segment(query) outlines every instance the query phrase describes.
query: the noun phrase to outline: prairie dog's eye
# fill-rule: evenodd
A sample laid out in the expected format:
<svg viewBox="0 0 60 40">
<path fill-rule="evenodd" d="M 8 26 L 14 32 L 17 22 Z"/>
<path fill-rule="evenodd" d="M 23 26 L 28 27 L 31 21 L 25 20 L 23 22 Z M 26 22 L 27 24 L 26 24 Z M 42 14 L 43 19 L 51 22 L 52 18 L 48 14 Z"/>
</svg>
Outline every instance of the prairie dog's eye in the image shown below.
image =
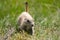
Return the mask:
<svg viewBox="0 0 60 40">
<path fill-rule="evenodd" d="M 30 21 L 28 20 L 26 21 L 30 23 Z"/>
<path fill-rule="evenodd" d="M 26 21 L 29 22 L 29 20 Z"/>
<path fill-rule="evenodd" d="M 26 22 L 31 23 L 30 20 L 26 19 L 25 20 Z"/>
</svg>

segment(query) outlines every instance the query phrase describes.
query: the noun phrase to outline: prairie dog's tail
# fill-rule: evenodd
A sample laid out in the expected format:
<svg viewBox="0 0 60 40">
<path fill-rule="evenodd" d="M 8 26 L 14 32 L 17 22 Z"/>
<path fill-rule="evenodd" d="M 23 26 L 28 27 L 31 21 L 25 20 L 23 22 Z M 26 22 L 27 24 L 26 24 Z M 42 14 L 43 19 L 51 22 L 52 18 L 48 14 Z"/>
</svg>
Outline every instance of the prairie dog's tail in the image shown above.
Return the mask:
<svg viewBox="0 0 60 40">
<path fill-rule="evenodd" d="M 26 5 L 26 9 L 25 9 L 27 13 L 28 11 L 28 2 L 26 2 L 25 5 Z"/>
</svg>

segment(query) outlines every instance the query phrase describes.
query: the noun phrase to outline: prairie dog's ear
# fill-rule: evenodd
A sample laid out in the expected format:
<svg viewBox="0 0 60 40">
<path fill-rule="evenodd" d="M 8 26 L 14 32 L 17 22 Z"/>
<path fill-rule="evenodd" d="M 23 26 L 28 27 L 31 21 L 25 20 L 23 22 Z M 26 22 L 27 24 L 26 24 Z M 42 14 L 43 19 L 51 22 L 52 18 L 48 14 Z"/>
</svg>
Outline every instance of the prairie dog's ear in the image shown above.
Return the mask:
<svg viewBox="0 0 60 40">
<path fill-rule="evenodd" d="M 19 18 L 18 21 L 18 25 L 22 24 L 21 23 L 21 18 Z"/>
<path fill-rule="evenodd" d="M 18 25 L 20 25 L 22 20 L 22 18 L 19 18 L 18 21 Z"/>
</svg>

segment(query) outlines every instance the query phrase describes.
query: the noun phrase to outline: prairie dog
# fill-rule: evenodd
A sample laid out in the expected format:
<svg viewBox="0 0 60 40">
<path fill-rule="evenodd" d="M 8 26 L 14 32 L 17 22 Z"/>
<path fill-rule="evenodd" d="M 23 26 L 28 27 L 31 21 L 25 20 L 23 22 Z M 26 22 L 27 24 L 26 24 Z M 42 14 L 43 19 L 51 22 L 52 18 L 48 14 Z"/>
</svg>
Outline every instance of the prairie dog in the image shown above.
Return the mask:
<svg viewBox="0 0 60 40">
<path fill-rule="evenodd" d="M 28 12 L 28 3 L 26 1 L 26 12 L 23 12 L 19 15 L 18 20 L 19 29 L 22 30 L 23 30 L 32 35 L 34 34 L 34 19 L 32 17 Z"/>
</svg>

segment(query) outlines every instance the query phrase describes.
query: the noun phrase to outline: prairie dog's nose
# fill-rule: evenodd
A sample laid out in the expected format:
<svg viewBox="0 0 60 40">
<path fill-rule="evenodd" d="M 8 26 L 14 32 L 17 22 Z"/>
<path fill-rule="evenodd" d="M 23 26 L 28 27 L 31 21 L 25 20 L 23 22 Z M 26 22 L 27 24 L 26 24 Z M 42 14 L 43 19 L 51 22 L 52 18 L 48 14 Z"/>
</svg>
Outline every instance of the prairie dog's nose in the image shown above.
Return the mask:
<svg viewBox="0 0 60 40">
<path fill-rule="evenodd" d="M 32 25 L 31 26 L 33 27 L 34 26 L 34 22 L 30 24 Z"/>
</svg>

